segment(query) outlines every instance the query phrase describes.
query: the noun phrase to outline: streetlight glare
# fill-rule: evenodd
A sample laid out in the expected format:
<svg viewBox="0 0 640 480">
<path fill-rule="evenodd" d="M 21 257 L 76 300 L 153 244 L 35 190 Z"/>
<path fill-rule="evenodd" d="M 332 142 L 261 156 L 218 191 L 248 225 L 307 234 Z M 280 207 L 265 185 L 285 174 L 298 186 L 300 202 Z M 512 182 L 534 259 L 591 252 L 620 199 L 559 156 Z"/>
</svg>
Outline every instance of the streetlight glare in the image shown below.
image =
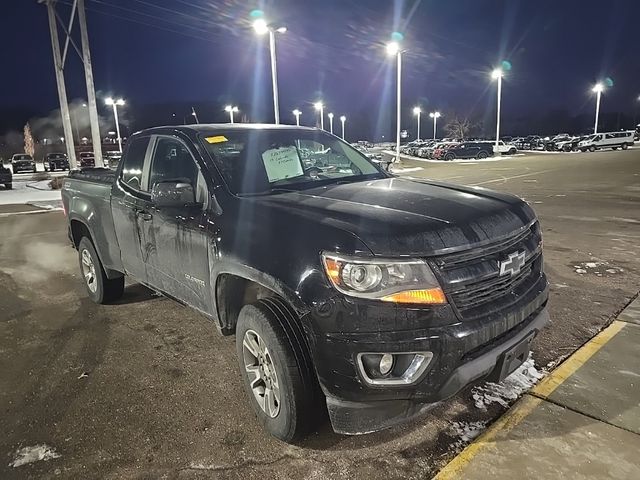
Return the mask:
<svg viewBox="0 0 640 480">
<path fill-rule="evenodd" d="M 225 112 L 234 112 L 234 113 L 239 111 L 238 107 L 236 106 L 234 106 L 228 105 L 224 107 Z"/>
<path fill-rule="evenodd" d="M 324 106 L 322 102 L 315 102 L 313 105 L 316 110 L 321 110 L 323 107 Z"/>
<path fill-rule="evenodd" d="M 345 122 L 346 120 L 346 116 L 342 115 L 340 118 L 341 122 Z"/>
<path fill-rule="evenodd" d="M 432 118 L 440 118 L 441 114 L 440 112 L 432 112 L 428 115 Z"/>
<path fill-rule="evenodd" d="M 114 102 L 113 98 L 109 97 L 108 96 L 105 100 L 105 104 L 110 106 L 114 104 Z"/>
<path fill-rule="evenodd" d="M 495 69 L 494 69 L 491 74 L 491 78 L 495 80 L 499 78 L 503 77 L 503 70 L 499 68 Z"/>
<path fill-rule="evenodd" d="M 421 108 L 416 106 L 416 107 L 413 108 L 413 114 L 415 115 L 419 115 L 421 112 Z"/>
<path fill-rule="evenodd" d="M 592 88 L 592 92 L 596 93 L 600 93 L 604 91 L 604 86 L 602 83 L 598 83 Z"/>
<path fill-rule="evenodd" d="M 331 119 L 335 118 L 334 117 L 334 114 L 332 113 L 328 113 L 328 117 Z"/>
<path fill-rule="evenodd" d="M 400 45 L 397 41 L 392 41 L 387 44 L 386 47 L 387 54 L 392 55 L 396 55 L 400 50 Z"/>
<path fill-rule="evenodd" d="M 298 109 L 294 109 L 292 112 L 293 114 L 297 116 L 297 115 L 301 115 L 302 112 Z"/>
<path fill-rule="evenodd" d="M 283 33 L 287 32 L 287 27 L 283 26 L 278 28 L 275 30 L 279 33 Z"/>
<path fill-rule="evenodd" d="M 253 23 L 253 27 L 256 33 L 260 35 L 265 34 L 268 32 L 269 28 L 267 22 L 262 18 L 257 18 Z"/>
<path fill-rule="evenodd" d="M 116 106 L 117 105 L 120 106 L 125 105 L 125 100 L 121 98 L 115 101 Z"/>
</svg>

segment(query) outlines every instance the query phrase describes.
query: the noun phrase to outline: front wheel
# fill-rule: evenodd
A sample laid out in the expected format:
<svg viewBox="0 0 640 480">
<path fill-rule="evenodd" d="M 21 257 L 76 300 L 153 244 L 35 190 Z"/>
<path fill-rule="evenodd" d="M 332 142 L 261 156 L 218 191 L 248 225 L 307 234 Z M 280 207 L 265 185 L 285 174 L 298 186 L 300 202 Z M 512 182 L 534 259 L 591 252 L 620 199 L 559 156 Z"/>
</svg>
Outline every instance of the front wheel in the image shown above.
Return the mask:
<svg viewBox="0 0 640 480">
<path fill-rule="evenodd" d="M 312 427 L 317 418 L 315 378 L 304 344 L 301 331 L 294 332 L 299 326 L 293 312 L 280 299 L 266 298 L 249 305 L 245 305 L 240 312 L 236 328 L 236 347 L 245 389 L 259 421 L 270 434 L 286 442 L 291 443 L 303 437 Z"/>
<path fill-rule="evenodd" d="M 595 152 L 596 148 L 595 146 L 590 146 L 589 149 L 590 152 Z"/>
<path fill-rule="evenodd" d="M 514 148 L 513 148 L 508 151 L 508 155 L 515 155 L 517 152 L 518 151 Z"/>
<path fill-rule="evenodd" d="M 444 156 L 444 160 L 446 161 L 450 161 L 454 160 L 455 156 L 452 154 L 447 154 Z"/>
<path fill-rule="evenodd" d="M 628 144 L 624 143 L 623 143 L 621 147 L 623 150 L 627 150 L 628 148 Z"/>
<path fill-rule="evenodd" d="M 78 247 L 80 268 L 87 292 L 92 301 L 98 304 L 104 304 L 116 300 L 121 297 L 124 291 L 124 276 L 119 276 L 113 279 L 107 278 L 105 271 L 94 247 L 89 238 L 83 237 L 79 243 Z"/>
</svg>

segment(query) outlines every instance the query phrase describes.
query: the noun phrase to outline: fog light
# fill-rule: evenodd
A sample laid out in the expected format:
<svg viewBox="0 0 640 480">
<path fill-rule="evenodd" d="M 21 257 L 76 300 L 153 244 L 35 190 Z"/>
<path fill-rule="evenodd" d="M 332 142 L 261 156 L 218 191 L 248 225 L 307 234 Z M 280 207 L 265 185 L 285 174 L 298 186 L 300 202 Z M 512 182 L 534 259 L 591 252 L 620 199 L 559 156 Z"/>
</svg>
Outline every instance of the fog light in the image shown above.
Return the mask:
<svg viewBox="0 0 640 480">
<path fill-rule="evenodd" d="M 394 362 L 394 358 L 393 355 L 387 353 L 383 355 L 382 356 L 379 363 L 379 370 L 382 375 L 386 375 L 390 372 L 393 367 Z"/>
</svg>

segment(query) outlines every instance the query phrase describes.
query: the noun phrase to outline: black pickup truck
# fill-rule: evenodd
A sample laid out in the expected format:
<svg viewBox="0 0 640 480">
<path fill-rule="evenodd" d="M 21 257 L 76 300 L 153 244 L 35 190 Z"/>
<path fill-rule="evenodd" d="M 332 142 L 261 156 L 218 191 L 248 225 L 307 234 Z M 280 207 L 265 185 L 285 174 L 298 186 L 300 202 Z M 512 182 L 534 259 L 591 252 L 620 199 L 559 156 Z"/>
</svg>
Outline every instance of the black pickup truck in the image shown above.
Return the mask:
<svg viewBox="0 0 640 480">
<path fill-rule="evenodd" d="M 125 275 L 196 309 L 214 322 L 221 333 L 236 336 L 237 355 L 248 396 L 263 426 L 278 438 L 292 442 L 307 433 L 326 406 L 334 431 L 349 434 L 372 432 L 399 423 L 449 397 L 475 381 L 504 379 L 527 358 L 531 341 L 547 321 L 548 284 L 543 269 L 541 230 L 533 210 L 520 198 L 483 189 L 392 176 L 337 137 L 320 130 L 301 127 L 227 124 L 153 128 L 132 135 L 117 170 L 89 169 L 69 174 L 61 194 L 72 242 L 79 253 L 80 267 L 88 294 L 97 303 L 111 302 L 123 294 Z"/>
</svg>

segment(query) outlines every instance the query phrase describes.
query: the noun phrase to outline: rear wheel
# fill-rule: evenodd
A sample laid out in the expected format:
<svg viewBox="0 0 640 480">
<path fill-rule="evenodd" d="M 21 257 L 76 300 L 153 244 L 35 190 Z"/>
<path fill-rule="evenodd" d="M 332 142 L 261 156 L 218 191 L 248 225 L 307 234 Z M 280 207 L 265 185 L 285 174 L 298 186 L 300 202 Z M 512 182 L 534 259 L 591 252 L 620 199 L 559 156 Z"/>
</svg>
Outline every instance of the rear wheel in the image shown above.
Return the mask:
<svg viewBox="0 0 640 480">
<path fill-rule="evenodd" d="M 487 152 L 483 151 L 481 151 L 477 154 L 476 158 L 479 159 L 484 159 L 488 157 L 488 156 Z"/>
<path fill-rule="evenodd" d="M 590 146 L 589 149 L 590 152 L 595 152 L 596 148 L 595 146 Z"/>
<path fill-rule="evenodd" d="M 240 312 L 236 328 L 236 347 L 245 389 L 259 421 L 270 434 L 286 442 L 293 442 L 303 437 L 312 427 L 318 417 L 316 403 L 318 397 L 314 374 L 295 315 L 281 299 L 266 298 L 249 305 L 245 305 Z"/>
<path fill-rule="evenodd" d="M 124 289 L 124 276 L 120 276 L 114 279 L 107 278 L 105 271 L 94 247 L 89 238 L 83 237 L 80 241 L 78 246 L 80 270 L 82 274 L 86 289 L 92 301 L 99 304 L 107 303 L 116 300 L 122 296 Z"/>
<path fill-rule="evenodd" d="M 449 161 L 454 160 L 455 156 L 453 155 L 455 154 L 449 153 L 444 156 L 444 160 Z"/>
</svg>

